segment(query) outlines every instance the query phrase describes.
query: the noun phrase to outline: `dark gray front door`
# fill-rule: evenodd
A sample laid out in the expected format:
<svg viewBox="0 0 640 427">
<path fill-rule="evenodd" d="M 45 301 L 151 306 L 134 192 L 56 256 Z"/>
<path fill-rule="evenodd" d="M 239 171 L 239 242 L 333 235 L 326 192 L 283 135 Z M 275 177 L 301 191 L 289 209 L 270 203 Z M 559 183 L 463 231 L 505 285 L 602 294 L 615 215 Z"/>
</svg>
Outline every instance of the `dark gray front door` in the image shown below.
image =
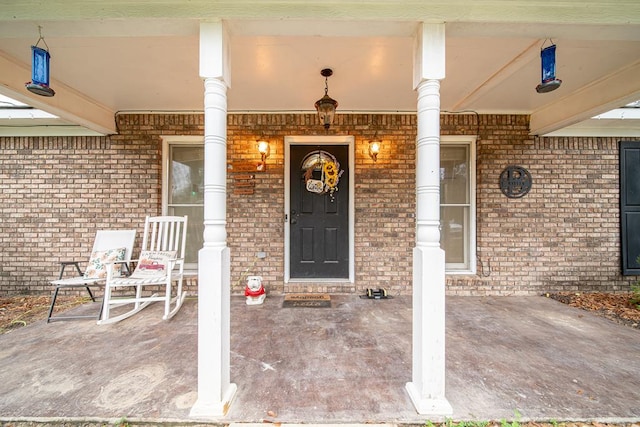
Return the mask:
<svg viewBox="0 0 640 427">
<path fill-rule="evenodd" d="M 349 201 L 348 146 L 342 145 L 315 146 L 311 145 L 291 145 L 290 150 L 290 210 L 289 214 L 290 228 L 290 277 L 309 279 L 336 278 L 349 278 L 349 238 L 348 225 Z"/>
<path fill-rule="evenodd" d="M 622 141 L 620 144 L 620 167 L 621 239 L 622 263 L 622 271 L 623 275 L 636 275 L 640 274 L 640 180 L 640 141 Z"/>
</svg>

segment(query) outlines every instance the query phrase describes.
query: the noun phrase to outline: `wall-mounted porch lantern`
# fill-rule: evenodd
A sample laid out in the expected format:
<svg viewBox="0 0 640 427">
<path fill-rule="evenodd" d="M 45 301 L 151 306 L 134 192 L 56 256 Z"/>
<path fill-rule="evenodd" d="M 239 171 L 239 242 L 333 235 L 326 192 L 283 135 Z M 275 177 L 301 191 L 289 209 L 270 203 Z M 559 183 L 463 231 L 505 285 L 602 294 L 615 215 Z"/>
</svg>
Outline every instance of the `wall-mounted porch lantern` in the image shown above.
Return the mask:
<svg viewBox="0 0 640 427">
<path fill-rule="evenodd" d="M 555 59 L 556 46 L 551 39 L 552 45 L 541 50 L 541 71 L 542 79 L 541 83 L 536 87 L 536 91 L 539 93 L 551 92 L 561 86 L 562 81 L 556 78 L 556 57 Z"/>
<path fill-rule="evenodd" d="M 38 95 L 50 97 L 54 96 L 55 94 L 54 90 L 49 87 L 49 70 L 50 56 L 46 42 L 41 34 L 41 27 L 38 27 L 40 36 L 35 46 L 31 46 L 32 54 L 32 81 L 25 84 L 27 90 Z M 46 49 L 37 46 L 42 41 Z"/>
<path fill-rule="evenodd" d="M 377 132 L 376 132 L 373 139 L 370 141 L 369 146 L 369 155 L 375 163 L 377 161 L 377 157 L 380 151 L 382 142 L 377 138 Z"/>
<path fill-rule="evenodd" d="M 266 158 L 268 158 L 270 153 L 270 146 L 269 142 L 263 139 L 261 139 L 257 141 L 257 147 L 258 151 L 261 155 L 261 159 L 262 163 L 265 163 Z"/>
<path fill-rule="evenodd" d="M 333 121 L 336 109 L 338 105 L 337 101 L 328 96 L 328 77 L 332 76 L 333 72 L 332 69 L 327 68 L 322 70 L 321 71 L 321 75 L 325 77 L 325 93 L 322 98 L 315 102 L 315 107 L 318 113 L 318 116 L 325 129 L 328 130 Z"/>
</svg>

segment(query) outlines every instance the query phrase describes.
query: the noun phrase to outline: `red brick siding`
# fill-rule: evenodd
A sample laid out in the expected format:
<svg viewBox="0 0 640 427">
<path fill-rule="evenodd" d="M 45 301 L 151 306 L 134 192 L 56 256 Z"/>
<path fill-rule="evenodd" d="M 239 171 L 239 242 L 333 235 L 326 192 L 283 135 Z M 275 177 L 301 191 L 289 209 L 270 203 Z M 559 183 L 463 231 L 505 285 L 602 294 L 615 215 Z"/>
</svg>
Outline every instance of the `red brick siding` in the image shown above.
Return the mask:
<svg viewBox="0 0 640 427">
<path fill-rule="evenodd" d="M 478 275 L 447 277 L 448 294 L 533 294 L 551 290 L 612 291 L 626 290 L 638 277 L 625 278 L 620 275 L 618 176 L 618 138 L 536 138 L 529 136 L 527 115 L 442 115 L 442 135 L 477 135 L 477 237 Z M 161 135 L 203 135 L 203 116 L 175 114 L 158 115 L 130 114 L 117 116 L 118 136 L 102 137 L 0 138 L 0 243 L 0 295 L 50 292 L 49 280 L 57 275 L 57 261 L 64 259 L 86 260 L 97 228 L 134 227 L 141 231 L 145 215 L 161 212 Z M 287 291 L 361 292 L 366 287 L 386 287 L 393 293 L 409 293 L 411 285 L 411 255 L 414 242 L 416 116 L 408 114 L 339 114 L 327 135 L 353 135 L 355 139 L 355 244 L 356 284 L 307 284 L 287 287 Z M 233 173 L 228 176 L 228 242 L 232 256 L 231 282 L 235 293 L 243 291 L 245 274 L 261 274 L 270 292 L 283 291 L 284 241 L 284 137 L 288 135 L 318 135 L 324 133 L 313 114 L 229 114 L 228 119 L 228 161 L 259 160 L 255 139 L 265 137 L 272 143 L 267 172 L 256 174 L 254 195 L 233 195 Z M 533 190 L 522 199 L 507 199 L 500 191 L 497 180 L 503 168 L 513 163 L 527 168 L 533 176 Z M 376 131 L 384 144 L 375 164 L 368 156 L 368 143 Z M 195 281 L 189 281 L 188 291 L 196 293 Z M 267 252 L 266 259 L 255 258 L 258 251 Z"/>
<path fill-rule="evenodd" d="M 532 294 L 550 291 L 625 291 L 638 277 L 626 278 L 620 275 L 618 138 L 539 138 L 528 135 L 528 117 L 519 115 L 479 115 L 444 116 L 442 120 L 442 134 L 479 134 L 477 145 L 477 239 L 478 273 L 474 276 L 447 276 L 447 290 L 449 294 L 470 295 L 492 294 L 511 295 Z M 501 193 L 498 182 L 501 171 L 508 165 L 519 165 L 528 169 L 532 176 L 533 185 L 529 194 L 523 198 L 509 199 Z"/>
<path fill-rule="evenodd" d="M 108 137 L 68 137 L 0 138 L 0 241 L 2 245 L 0 256 L 0 295 L 23 293 L 47 293 L 52 289 L 47 280 L 56 278 L 60 260 L 88 260 L 96 230 L 103 228 L 135 228 L 142 231 L 145 216 L 159 214 L 161 207 L 161 147 L 159 134 L 187 134 L 191 128 L 202 134 L 202 126 L 192 126 L 193 122 L 203 122 L 200 116 L 160 116 L 129 115 L 117 117 L 117 124 L 122 133 Z"/>
<path fill-rule="evenodd" d="M 414 238 L 415 183 L 414 158 L 416 118 L 408 115 L 345 115 L 338 116 L 327 135 L 354 135 L 355 142 L 355 243 L 356 284 L 303 283 L 286 285 L 289 292 L 360 292 L 368 287 L 384 287 L 395 293 L 406 292 L 411 283 L 411 257 Z M 229 237 L 228 242 L 232 255 L 232 283 L 237 293 L 243 288 L 245 272 L 262 275 L 267 288 L 277 291 L 284 291 L 284 135 L 317 135 L 324 132 L 318 125 L 315 114 L 257 115 L 230 115 L 228 121 L 229 160 L 260 160 L 255 141 L 262 136 L 269 140 L 271 148 L 267 172 L 256 174 L 255 195 L 233 196 L 233 179 L 228 180 L 229 195 L 228 204 Z M 375 164 L 368 155 L 368 144 L 377 130 L 383 142 L 383 150 Z M 267 251 L 267 258 L 255 259 L 256 251 Z"/>
</svg>

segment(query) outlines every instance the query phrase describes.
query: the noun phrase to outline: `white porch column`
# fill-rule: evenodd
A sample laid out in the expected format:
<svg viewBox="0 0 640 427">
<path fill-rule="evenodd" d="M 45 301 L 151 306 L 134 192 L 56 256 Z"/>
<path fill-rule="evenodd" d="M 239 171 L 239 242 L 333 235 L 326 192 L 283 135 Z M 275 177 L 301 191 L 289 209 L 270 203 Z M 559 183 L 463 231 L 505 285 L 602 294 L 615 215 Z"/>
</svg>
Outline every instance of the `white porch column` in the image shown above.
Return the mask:
<svg viewBox="0 0 640 427">
<path fill-rule="evenodd" d="M 445 416 L 453 414 L 451 406 L 445 397 L 445 261 L 444 252 L 440 247 L 440 215 L 439 210 L 440 192 L 439 188 L 440 162 L 439 150 L 440 138 L 440 80 L 445 77 L 445 24 L 422 24 L 416 39 L 414 71 L 414 85 L 418 92 L 417 124 L 416 175 L 416 244 L 413 255 L 413 335 L 412 382 L 406 384 L 406 388 L 419 414 Z"/>
<path fill-rule="evenodd" d="M 199 252 L 198 283 L 198 397 L 189 415 L 201 418 L 218 418 L 226 415 L 237 388 L 230 380 L 230 256 L 226 241 L 226 186 L 227 90 L 229 78 L 226 34 L 222 22 L 201 23 L 200 30 L 200 75 L 204 80 L 205 93 L 204 98 L 205 127 L 204 148 L 205 175 L 204 180 L 204 246 Z"/>
</svg>

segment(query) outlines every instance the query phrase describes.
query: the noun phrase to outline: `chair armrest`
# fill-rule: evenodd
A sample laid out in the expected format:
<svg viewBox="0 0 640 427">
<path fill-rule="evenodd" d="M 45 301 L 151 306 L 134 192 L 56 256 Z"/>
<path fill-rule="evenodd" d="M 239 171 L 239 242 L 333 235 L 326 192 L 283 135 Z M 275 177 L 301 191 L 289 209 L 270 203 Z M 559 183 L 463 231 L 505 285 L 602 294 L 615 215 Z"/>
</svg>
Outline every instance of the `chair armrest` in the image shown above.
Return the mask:
<svg viewBox="0 0 640 427">
<path fill-rule="evenodd" d="M 80 276 L 84 275 L 79 266 L 79 261 L 63 261 L 61 262 L 60 263 L 61 267 L 59 275 L 58 280 L 61 280 L 63 277 L 65 268 L 71 265 L 75 266 L 76 270 L 77 271 L 79 276 Z"/>
<path fill-rule="evenodd" d="M 109 265 L 116 264 L 123 264 L 127 265 L 130 263 L 136 262 L 138 260 L 119 260 L 115 261 L 109 261 L 104 263 Z"/>
<path fill-rule="evenodd" d="M 177 258 L 172 260 L 174 264 L 173 266 L 173 270 L 174 270 L 179 274 L 183 274 L 184 272 L 184 267 L 185 259 L 183 258 Z"/>
<path fill-rule="evenodd" d="M 111 265 L 114 264 L 123 264 L 124 267 L 126 271 L 125 276 L 129 276 L 132 273 L 130 264 L 131 264 L 138 261 L 136 260 L 121 260 L 117 261 L 111 261 L 105 264 Z"/>
</svg>

